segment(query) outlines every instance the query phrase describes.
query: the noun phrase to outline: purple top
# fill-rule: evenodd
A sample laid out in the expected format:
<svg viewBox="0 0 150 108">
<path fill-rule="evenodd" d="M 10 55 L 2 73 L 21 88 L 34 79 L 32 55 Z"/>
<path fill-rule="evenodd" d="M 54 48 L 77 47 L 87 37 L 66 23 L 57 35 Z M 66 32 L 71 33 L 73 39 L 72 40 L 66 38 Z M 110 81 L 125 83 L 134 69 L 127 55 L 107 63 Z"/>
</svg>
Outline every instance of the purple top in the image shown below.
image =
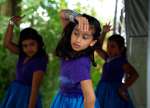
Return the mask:
<svg viewBox="0 0 150 108">
<path fill-rule="evenodd" d="M 61 92 L 65 93 L 74 94 L 82 94 L 81 86 L 80 83 L 82 80 L 86 80 L 90 79 L 90 70 L 91 62 L 89 57 L 87 56 L 83 56 L 81 57 L 76 59 L 70 60 L 65 60 L 61 59 L 60 75 L 60 80 L 61 84 L 60 88 Z"/>
<path fill-rule="evenodd" d="M 112 59 L 109 58 L 107 59 L 105 64 L 103 65 L 103 69 L 101 81 L 104 82 L 114 82 L 121 83 L 122 82 L 123 74 L 124 76 L 123 64 L 129 63 L 128 62 L 126 58 L 122 56 L 117 56 L 119 57 L 111 58 Z"/>
<path fill-rule="evenodd" d="M 20 56 L 18 62 L 17 61 L 16 74 L 16 80 L 21 82 L 27 85 L 30 85 L 31 87 L 32 83 L 32 79 L 33 73 L 40 70 L 41 72 L 45 72 L 46 70 L 47 61 L 44 57 L 34 58 L 30 59 L 27 63 L 23 64 L 23 62 L 25 58 L 25 56 Z"/>
</svg>

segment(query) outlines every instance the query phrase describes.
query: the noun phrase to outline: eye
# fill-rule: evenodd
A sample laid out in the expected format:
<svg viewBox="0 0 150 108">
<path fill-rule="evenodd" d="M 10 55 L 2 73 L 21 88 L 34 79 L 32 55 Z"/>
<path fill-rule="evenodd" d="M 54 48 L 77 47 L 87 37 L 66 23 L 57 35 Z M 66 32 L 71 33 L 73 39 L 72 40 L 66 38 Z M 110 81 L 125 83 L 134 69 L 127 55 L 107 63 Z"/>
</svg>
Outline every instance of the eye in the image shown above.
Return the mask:
<svg viewBox="0 0 150 108">
<path fill-rule="evenodd" d="M 89 36 L 87 35 L 83 35 L 83 37 L 82 38 L 86 40 L 87 39 L 89 39 Z"/>
<path fill-rule="evenodd" d="M 22 47 L 25 48 L 29 45 L 26 44 L 22 44 Z"/>
<path fill-rule="evenodd" d="M 74 33 L 74 35 L 78 36 L 79 34 L 79 32 L 77 31 L 72 32 Z"/>
</svg>

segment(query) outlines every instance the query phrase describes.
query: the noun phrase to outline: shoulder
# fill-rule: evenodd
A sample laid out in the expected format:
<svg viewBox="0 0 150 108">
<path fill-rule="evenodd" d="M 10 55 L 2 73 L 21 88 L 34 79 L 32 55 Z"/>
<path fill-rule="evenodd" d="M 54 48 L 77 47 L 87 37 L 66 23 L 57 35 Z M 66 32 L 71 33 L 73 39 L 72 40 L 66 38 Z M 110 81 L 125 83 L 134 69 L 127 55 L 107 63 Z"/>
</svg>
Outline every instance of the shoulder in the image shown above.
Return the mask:
<svg viewBox="0 0 150 108">
<path fill-rule="evenodd" d="M 32 58 L 32 63 L 33 63 L 44 64 L 42 63 L 46 64 L 48 63 L 48 62 L 47 58 L 42 56 L 43 57 L 36 57 Z"/>
</svg>

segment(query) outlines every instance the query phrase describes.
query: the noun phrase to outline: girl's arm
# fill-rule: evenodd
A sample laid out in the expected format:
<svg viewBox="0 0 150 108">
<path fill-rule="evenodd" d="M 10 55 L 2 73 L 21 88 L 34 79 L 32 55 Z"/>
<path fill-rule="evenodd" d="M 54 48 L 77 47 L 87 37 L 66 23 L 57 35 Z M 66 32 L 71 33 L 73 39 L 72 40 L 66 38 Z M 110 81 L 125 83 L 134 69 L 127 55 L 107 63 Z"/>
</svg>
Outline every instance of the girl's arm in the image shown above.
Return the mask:
<svg viewBox="0 0 150 108">
<path fill-rule="evenodd" d="M 135 69 L 132 67 L 134 66 L 132 66 L 128 63 L 129 64 L 124 64 L 123 67 L 126 77 L 125 76 L 125 81 L 120 87 L 118 90 L 118 93 L 121 98 L 126 101 L 128 101 L 129 98 L 126 92 L 128 88 L 129 87 L 136 81 L 139 76 Z"/>
<path fill-rule="evenodd" d="M 93 88 L 93 85 L 91 80 L 84 80 L 82 81 L 81 82 L 81 86 L 84 98 L 84 108 L 94 108 L 95 102 L 95 96 Z"/>
<path fill-rule="evenodd" d="M 8 48 L 10 51 L 16 54 L 18 54 L 19 51 L 17 45 L 16 44 L 12 42 L 13 35 L 13 31 L 14 25 L 15 24 L 22 18 L 18 16 L 15 16 L 11 18 L 8 25 L 7 30 L 5 34 L 4 41 L 4 47 Z"/>
<path fill-rule="evenodd" d="M 103 30 L 102 33 L 98 42 L 99 42 L 99 47 L 100 48 L 96 49 L 96 51 L 99 55 L 100 56 L 105 60 L 106 60 L 107 56 L 107 54 L 105 50 L 103 50 L 102 46 L 103 48 L 103 43 L 106 36 L 106 34 L 112 30 L 111 27 L 110 23 L 107 24 L 107 23 L 103 26 Z"/>
<path fill-rule="evenodd" d="M 32 85 L 30 99 L 29 100 L 29 104 L 28 108 L 35 108 L 36 102 L 37 97 L 41 82 L 43 78 L 44 74 L 43 72 L 39 71 L 35 72 L 34 71 L 33 76 Z"/>
<path fill-rule="evenodd" d="M 131 86 L 138 78 L 139 76 L 137 72 L 131 64 L 127 63 L 128 64 L 124 64 L 123 67 L 124 71 L 126 75 L 125 82 L 123 85 L 123 87 L 127 88 Z"/>
</svg>

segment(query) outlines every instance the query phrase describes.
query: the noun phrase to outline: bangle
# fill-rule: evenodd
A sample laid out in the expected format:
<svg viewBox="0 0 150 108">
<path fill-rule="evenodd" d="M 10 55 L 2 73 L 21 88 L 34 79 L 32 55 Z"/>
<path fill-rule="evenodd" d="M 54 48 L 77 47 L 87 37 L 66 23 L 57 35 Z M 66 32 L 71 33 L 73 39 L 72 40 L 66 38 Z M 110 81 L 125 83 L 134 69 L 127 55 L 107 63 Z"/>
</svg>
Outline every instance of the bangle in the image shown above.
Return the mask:
<svg viewBox="0 0 150 108">
<path fill-rule="evenodd" d="M 66 9 L 65 11 L 64 9 L 64 11 L 66 18 L 67 19 L 68 19 L 73 22 L 75 22 L 75 17 L 81 15 L 76 12 L 75 11 Z"/>
<path fill-rule="evenodd" d="M 75 22 L 75 18 L 74 17 L 76 16 L 70 15 L 69 16 L 69 20 L 73 22 Z"/>
<path fill-rule="evenodd" d="M 9 20 L 9 25 L 12 25 L 13 27 L 14 23 L 12 20 L 11 20 Z"/>
</svg>

